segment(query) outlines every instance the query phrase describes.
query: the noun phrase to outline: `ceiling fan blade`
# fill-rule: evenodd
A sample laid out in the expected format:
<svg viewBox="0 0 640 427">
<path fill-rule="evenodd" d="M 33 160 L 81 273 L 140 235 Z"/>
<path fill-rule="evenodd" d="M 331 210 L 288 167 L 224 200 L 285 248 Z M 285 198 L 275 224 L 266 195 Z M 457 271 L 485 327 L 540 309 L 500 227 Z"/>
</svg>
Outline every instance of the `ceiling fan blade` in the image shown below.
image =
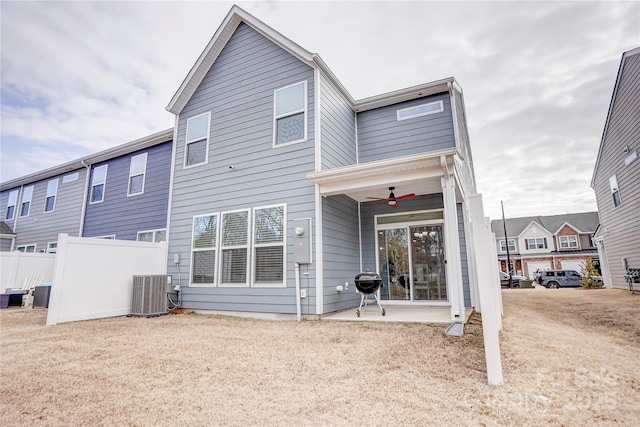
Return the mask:
<svg viewBox="0 0 640 427">
<path fill-rule="evenodd" d="M 372 197 L 365 197 L 368 199 L 380 200 L 384 200 L 386 201 L 393 200 L 388 198 Z"/>
<path fill-rule="evenodd" d="M 411 194 L 408 194 L 396 197 L 395 200 L 399 200 L 412 198 L 416 196 L 414 193 L 409 193 Z"/>
</svg>

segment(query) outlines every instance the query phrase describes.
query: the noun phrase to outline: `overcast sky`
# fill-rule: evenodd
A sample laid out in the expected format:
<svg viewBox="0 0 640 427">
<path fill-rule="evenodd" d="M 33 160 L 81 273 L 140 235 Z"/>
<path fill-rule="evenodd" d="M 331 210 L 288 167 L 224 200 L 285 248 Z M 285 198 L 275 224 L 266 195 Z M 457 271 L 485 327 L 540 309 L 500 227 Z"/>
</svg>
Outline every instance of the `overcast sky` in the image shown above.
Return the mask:
<svg viewBox="0 0 640 427">
<path fill-rule="evenodd" d="M 501 216 L 499 201 L 503 200 L 506 217 L 560 214 L 597 210 L 590 181 L 622 53 L 640 45 L 640 2 L 236 2 L 239 6 L 307 50 L 319 54 L 356 100 L 448 77 L 456 77 L 464 92 L 478 191 L 484 195 L 485 214 L 496 220 Z M 232 2 L 1 2 L 0 7 L 1 23 L 1 123 L 0 181 L 10 180 L 172 127 L 175 118 L 164 109 L 232 6 Z"/>
</svg>

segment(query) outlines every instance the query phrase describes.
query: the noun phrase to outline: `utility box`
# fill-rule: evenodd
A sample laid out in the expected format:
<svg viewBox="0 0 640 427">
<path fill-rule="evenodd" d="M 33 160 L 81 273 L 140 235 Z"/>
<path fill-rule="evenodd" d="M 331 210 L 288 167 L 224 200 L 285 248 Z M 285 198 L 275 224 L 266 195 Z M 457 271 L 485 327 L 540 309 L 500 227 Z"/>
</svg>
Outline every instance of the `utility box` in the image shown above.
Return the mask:
<svg viewBox="0 0 640 427">
<path fill-rule="evenodd" d="M 293 226 L 294 233 L 293 238 L 293 261 L 299 264 L 307 264 L 311 263 L 311 218 L 306 218 L 304 219 L 293 219 Z"/>
</svg>

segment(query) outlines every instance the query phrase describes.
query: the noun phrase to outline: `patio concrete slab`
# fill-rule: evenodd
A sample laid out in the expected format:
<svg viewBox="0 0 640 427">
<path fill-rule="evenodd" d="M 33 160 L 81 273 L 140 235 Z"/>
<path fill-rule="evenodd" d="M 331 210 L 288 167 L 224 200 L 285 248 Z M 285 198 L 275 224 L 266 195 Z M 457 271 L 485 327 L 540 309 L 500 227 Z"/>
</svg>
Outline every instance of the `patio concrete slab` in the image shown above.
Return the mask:
<svg viewBox="0 0 640 427">
<path fill-rule="evenodd" d="M 360 317 L 356 317 L 356 308 L 353 308 L 322 316 L 320 320 L 329 321 L 350 321 L 357 322 L 361 321 L 384 322 L 403 322 L 414 323 L 437 324 L 451 324 L 451 311 L 450 307 L 417 306 L 410 306 L 383 304 L 385 311 L 385 316 L 382 316 L 377 305 L 369 305 L 366 309 L 363 307 Z M 467 308 L 465 314 L 465 324 L 473 312 L 473 308 Z"/>
</svg>

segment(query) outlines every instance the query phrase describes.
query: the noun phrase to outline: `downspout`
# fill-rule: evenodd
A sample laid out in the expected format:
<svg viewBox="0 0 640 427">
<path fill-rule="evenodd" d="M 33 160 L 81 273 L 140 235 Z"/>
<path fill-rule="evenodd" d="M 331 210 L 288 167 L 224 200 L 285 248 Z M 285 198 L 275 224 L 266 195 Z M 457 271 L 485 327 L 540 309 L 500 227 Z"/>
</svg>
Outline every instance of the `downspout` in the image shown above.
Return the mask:
<svg viewBox="0 0 640 427">
<path fill-rule="evenodd" d="M 91 164 L 87 165 L 84 160 L 79 161 L 86 169 L 86 174 L 83 200 L 81 214 L 79 229 L 78 233 L 78 237 L 83 237 L 83 229 L 85 220 L 87 201 L 88 193 L 88 189 Z"/>
<path fill-rule="evenodd" d="M 14 223 L 12 228 L 12 232 L 15 236 L 19 215 L 19 210 L 21 203 L 22 194 L 24 185 L 21 185 L 20 188 L 18 196 L 16 200 L 16 205 L 14 209 Z M 15 246 L 16 237 L 14 237 L 13 236 L 11 245 L 10 252 L 14 252 Z"/>
<path fill-rule="evenodd" d="M 301 308 L 300 293 L 301 295 L 300 288 L 300 277 L 299 264 L 300 263 L 296 262 L 294 263 L 294 267 L 296 298 L 296 305 L 297 321 L 300 322 L 301 320 Z"/>
</svg>

